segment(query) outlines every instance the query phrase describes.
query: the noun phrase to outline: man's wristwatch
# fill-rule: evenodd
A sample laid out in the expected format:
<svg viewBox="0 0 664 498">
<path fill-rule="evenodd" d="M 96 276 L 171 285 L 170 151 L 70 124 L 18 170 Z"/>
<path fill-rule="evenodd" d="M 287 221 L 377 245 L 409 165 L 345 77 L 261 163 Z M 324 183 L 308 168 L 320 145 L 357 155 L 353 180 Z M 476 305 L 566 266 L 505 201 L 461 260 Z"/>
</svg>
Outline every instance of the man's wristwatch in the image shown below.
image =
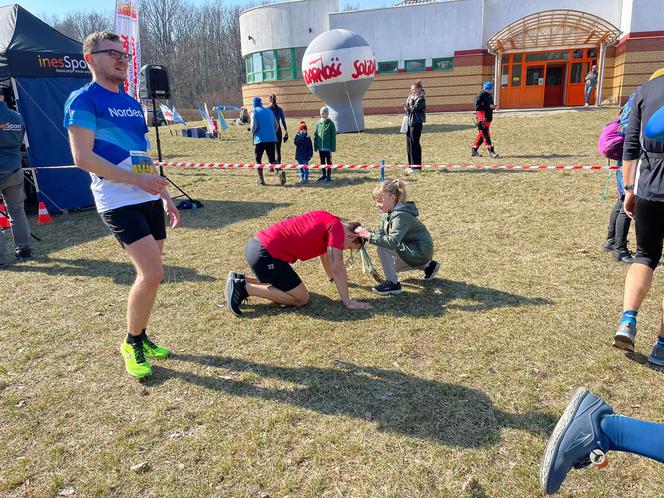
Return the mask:
<svg viewBox="0 0 664 498">
<path fill-rule="evenodd" d="M 631 184 L 629 185 L 624 185 L 624 190 L 626 191 L 630 191 L 630 192 L 634 191 L 635 184 Z"/>
</svg>

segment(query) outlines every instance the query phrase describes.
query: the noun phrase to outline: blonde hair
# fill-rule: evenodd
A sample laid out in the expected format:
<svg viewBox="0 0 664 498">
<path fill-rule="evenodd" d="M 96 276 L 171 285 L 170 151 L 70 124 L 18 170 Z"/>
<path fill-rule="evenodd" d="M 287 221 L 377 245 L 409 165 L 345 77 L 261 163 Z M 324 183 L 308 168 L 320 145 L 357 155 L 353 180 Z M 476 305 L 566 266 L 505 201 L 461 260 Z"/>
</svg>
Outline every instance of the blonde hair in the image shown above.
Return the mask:
<svg viewBox="0 0 664 498">
<path fill-rule="evenodd" d="M 398 178 L 396 179 L 383 181 L 374 188 L 372 192 L 372 197 L 374 200 L 378 200 L 386 195 L 391 196 L 396 196 L 397 202 L 404 203 L 407 201 L 407 196 L 405 182 Z"/>
<path fill-rule="evenodd" d="M 120 41 L 120 37 L 116 34 L 108 31 L 100 31 L 98 32 L 94 32 L 86 36 L 86 37 L 83 43 L 83 54 L 89 54 L 98 49 L 100 41 L 107 40 L 114 42 Z"/>
</svg>

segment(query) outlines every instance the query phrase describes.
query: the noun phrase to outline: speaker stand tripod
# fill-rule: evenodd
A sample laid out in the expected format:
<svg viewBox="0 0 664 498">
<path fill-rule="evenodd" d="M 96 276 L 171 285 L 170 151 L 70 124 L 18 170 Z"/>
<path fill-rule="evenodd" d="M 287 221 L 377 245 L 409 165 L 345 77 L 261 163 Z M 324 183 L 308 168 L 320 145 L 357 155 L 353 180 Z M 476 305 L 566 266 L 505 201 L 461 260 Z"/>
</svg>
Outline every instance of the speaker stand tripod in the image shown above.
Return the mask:
<svg viewBox="0 0 664 498">
<path fill-rule="evenodd" d="M 201 208 L 204 206 L 202 202 L 194 199 L 179 186 L 164 174 L 163 165 L 159 165 L 160 176 L 164 178 L 182 194 L 172 197 L 177 198 L 186 197 L 190 201 L 195 204 L 197 208 Z M 154 97 L 151 98 L 153 110 L 153 124 L 155 128 L 157 145 L 158 159 L 159 163 L 162 163 L 162 156 L 159 132 L 159 126 L 157 116 L 156 102 Z"/>
</svg>

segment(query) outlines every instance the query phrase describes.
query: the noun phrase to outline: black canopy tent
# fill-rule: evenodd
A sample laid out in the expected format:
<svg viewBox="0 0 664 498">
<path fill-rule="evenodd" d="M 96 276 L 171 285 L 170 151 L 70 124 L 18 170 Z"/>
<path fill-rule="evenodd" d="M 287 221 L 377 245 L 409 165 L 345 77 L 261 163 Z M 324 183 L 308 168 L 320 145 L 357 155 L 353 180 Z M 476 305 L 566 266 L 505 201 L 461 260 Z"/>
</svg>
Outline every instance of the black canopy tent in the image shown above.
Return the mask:
<svg viewBox="0 0 664 498">
<path fill-rule="evenodd" d="M 30 166 L 35 169 L 40 199 L 46 203 L 49 211 L 86 207 L 93 204 L 90 188 L 90 176 L 78 168 L 64 169 L 51 167 L 73 165 L 67 134 L 63 126 L 64 104 L 70 93 L 84 85 L 92 78 L 82 55 L 82 45 L 51 27 L 17 4 L 0 7 L 0 82 L 11 88 L 16 104 L 26 123 Z"/>
</svg>

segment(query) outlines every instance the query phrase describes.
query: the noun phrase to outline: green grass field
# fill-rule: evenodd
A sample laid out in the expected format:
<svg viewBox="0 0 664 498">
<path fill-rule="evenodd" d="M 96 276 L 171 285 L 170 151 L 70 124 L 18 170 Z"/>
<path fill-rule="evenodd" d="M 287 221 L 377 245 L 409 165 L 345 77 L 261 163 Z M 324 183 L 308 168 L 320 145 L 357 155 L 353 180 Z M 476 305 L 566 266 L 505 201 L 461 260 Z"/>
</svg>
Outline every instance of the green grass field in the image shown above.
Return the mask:
<svg viewBox="0 0 664 498">
<path fill-rule="evenodd" d="M 609 346 L 621 309 L 625 268 L 600 251 L 615 190 L 612 177 L 606 202 L 601 202 L 607 172 L 425 172 L 407 179 L 409 192 L 433 236 L 442 267 L 437 280 L 424 283 L 417 272 L 403 275 L 404 294 L 389 299 L 371 294 L 372 280 L 361 272 L 358 260 L 350 271 L 352 297 L 372 303 L 368 313 L 345 310 L 316 260 L 295 265 L 313 295 L 310 305 L 301 309 L 284 309 L 252 298 L 241 320 L 226 311 L 222 292 L 228 270 L 244 270 L 243 245 L 256 231 L 286 217 L 320 208 L 375 228 L 379 217 L 369 195 L 379 171 L 333 172 L 333 186 L 295 186 L 296 172 L 289 172 L 287 187 L 279 187 L 276 176 L 267 172 L 268 187 L 257 187 L 255 171 L 174 171 L 171 178 L 206 205 L 201 209 L 183 212 L 183 227 L 169 231 L 165 254 L 166 275 L 148 331 L 176 352 L 172 359 L 154 364 L 154 376 L 143 384 L 128 377 L 118 350 L 125 325 L 126 298 L 134 271 L 94 211 L 57 216 L 52 224 L 32 227 L 44 241 L 34 245 L 36 260 L 11 266 L 0 274 L 0 496 L 342 497 L 539 497 L 539 462 L 546 440 L 575 387 L 583 385 L 607 398 L 620 413 L 664 423 L 661 373 L 644 365 L 655 338 L 663 291 L 658 277 L 641 311 L 637 354 L 629 358 Z M 496 147 L 506 164 L 606 164 L 596 153 L 597 134 L 617 109 L 498 115 L 492 128 Z M 642 458 L 611 452 L 609 469 L 573 471 L 563 487 L 563 496 L 662 496 L 664 467 Z M 405 145 L 398 116 L 368 117 L 366 133 L 339 136 L 335 163 L 405 162 Z M 429 115 L 422 140 L 425 163 L 495 163 L 467 157 L 474 134 L 470 114 Z M 165 160 L 254 162 L 247 129 L 232 127 L 219 141 L 186 139 L 161 131 Z M 293 133 L 284 150 L 284 162 L 294 161 Z"/>
</svg>

